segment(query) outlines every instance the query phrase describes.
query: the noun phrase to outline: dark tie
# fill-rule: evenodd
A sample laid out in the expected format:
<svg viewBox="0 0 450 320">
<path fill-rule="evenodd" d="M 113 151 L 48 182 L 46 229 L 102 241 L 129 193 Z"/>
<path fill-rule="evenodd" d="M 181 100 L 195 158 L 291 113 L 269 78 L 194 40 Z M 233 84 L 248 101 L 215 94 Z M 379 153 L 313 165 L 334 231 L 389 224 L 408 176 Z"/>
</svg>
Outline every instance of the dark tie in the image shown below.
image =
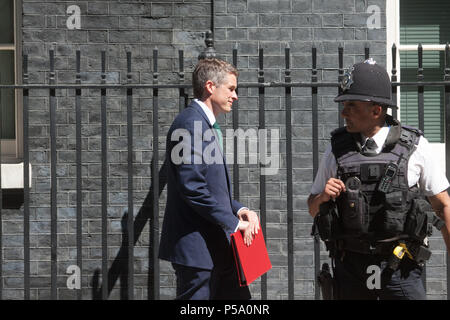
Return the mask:
<svg viewBox="0 0 450 320">
<path fill-rule="evenodd" d="M 378 153 L 376 152 L 377 146 L 375 142 L 372 138 L 368 138 L 370 139 L 367 139 L 365 144 L 363 148 L 362 149 L 363 153 L 370 155 L 374 155 Z"/>
<path fill-rule="evenodd" d="M 223 149 L 223 138 L 221 130 L 219 125 L 217 121 L 216 121 L 213 126 L 214 130 L 215 129 L 219 139 L 219 145 L 222 151 Z"/>
</svg>

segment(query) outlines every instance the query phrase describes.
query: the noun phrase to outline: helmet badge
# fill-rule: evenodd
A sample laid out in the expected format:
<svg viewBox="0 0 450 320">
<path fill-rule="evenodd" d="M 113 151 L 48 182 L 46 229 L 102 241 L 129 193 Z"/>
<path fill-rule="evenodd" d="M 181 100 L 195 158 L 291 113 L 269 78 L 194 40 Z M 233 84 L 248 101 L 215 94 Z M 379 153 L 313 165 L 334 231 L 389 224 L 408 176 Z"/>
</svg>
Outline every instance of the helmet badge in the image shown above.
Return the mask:
<svg viewBox="0 0 450 320">
<path fill-rule="evenodd" d="M 354 68 L 352 65 L 352 67 L 346 70 L 340 83 L 340 86 L 343 91 L 349 90 L 354 81 L 353 80 L 353 74 Z"/>
<path fill-rule="evenodd" d="M 375 59 L 374 61 L 373 58 L 370 58 L 366 60 L 365 59 L 364 63 L 372 65 L 375 65 L 376 63 Z"/>
</svg>

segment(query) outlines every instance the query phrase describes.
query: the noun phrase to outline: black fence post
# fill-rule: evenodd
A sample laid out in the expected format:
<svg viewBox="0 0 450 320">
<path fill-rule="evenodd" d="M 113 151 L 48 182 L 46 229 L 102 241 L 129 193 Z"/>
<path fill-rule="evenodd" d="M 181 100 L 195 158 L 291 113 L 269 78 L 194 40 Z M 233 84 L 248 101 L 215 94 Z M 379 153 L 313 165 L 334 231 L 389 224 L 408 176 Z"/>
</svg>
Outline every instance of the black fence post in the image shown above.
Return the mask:
<svg viewBox="0 0 450 320">
<path fill-rule="evenodd" d="M 418 116 L 419 130 L 424 131 L 424 86 L 419 84 L 417 88 L 418 92 Z M 417 78 L 418 82 L 422 82 L 424 78 L 423 73 L 423 49 L 421 44 L 419 42 L 418 49 L 418 67 Z M 426 262 L 423 267 L 422 278 L 423 285 L 426 293 Z"/>
<path fill-rule="evenodd" d="M 152 282 L 151 281 L 152 289 L 150 293 L 150 298 L 154 300 L 159 300 L 160 294 L 160 270 L 158 257 L 159 243 L 159 166 L 159 137 L 158 114 L 158 88 L 153 88 L 153 153 L 152 174 L 153 196 L 152 200 L 153 206 L 153 214 L 151 218 L 150 225 L 151 238 L 150 241 L 152 250 L 151 255 L 151 262 L 152 272 L 151 276 Z M 158 49 L 153 49 L 153 85 L 158 84 Z"/>
<path fill-rule="evenodd" d="M 338 65 L 339 63 L 338 70 L 338 82 L 341 83 L 344 74 L 343 59 L 343 47 L 339 45 L 338 50 Z M 343 103 L 339 101 L 338 106 L 338 121 L 339 127 L 343 127 L 344 125 L 344 119 L 340 116 L 342 112 L 343 108 Z M 342 95 L 342 89 L 340 85 L 338 87 L 338 95 Z"/>
<path fill-rule="evenodd" d="M 397 73 L 396 64 L 397 58 L 396 53 L 397 55 L 397 49 L 395 43 L 392 46 L 391 52 L 392 58 L 392 69 L 391 73 L 392 73 L 391 77 L 392 89 L 392 99 L 396 104 L 397 102 L 397 92 L 398 90 L 396 85 L 395 84 L 397 81 Z M 394 119 L 398 119 L 397 108 L 392 108 L 392 115 Z"/>
<path fill-rule="evenodd" d="M 365 60 L 369 59 L 370 57 L 370 49 L 367 43 L 366 42 L 364 50 Z"/>
<path fill-rule="evenodd" d="M 51 156 L 50 160 L 51 182 L 51 193 L 50 197 L 51 213 L 51 299 L 56 301 L 57 297 L 57 177 L 56 173 L 57 165 L 56 138 L 56 102 L 55 89 L 50 87 L 49 92 L 50 124 L 50 150 Z M 53 49 L 49 51 L 50 63 L 49 84 L 52 85 L 55 83 L 54 55 L 54 51 Z"/>
<path fill-rule="evenodd" d="M 318 131 L 318 87 L 313 84 L 317 83 L 317 48 L 313 46 L 312 49 L 312 58 L 311 81 L 314 86 L 311 87 L 312 101 L 312 133 L 313 143 L 312 141 L 313 149 L 313 178 L 317 174 L 319 162 Z M 320 240 L 318 235 L 314 235 L 314 267 L 315 299 L 318 300 L 320 299 L 320 288 L 318 280 L 317 282 L 317 277 L 320 271 Z"/>
<path fill-rule="evenodd" d="M 178 74 L 179 78 L 179 83 L 180 85 L 184 84 L 185 79 L 184 64 L 184 53 L 183 49 L 178 51 L 179 55 L 179 70 Z M 179 91 L 179 112 L 180 112 L 187 106 L 188 102 L 188 96 L 185 92 L 185 88 L 180 86 Z"/>
<path fill-rule="evenodd" d="M 109 295 L 108 286 L 109 283 L 108 278 L 108 225 L 107 208 L 108 204 L 107 183 L 108 173 L 107 140 L 107 120 L 106 97 L 106 88 L 102 86 L 101 91 L 101 176 L 102 174 L 101 183 L 102 187 L 101 198 L 101 217 L 102 239 L 102 299 L 104 300 L 108 299 L 108 293 Z M 106 82 L 106 52 L 101 50 L 101 82 L 104 86 Z"/>
<path fill-rule="evenodd" d="M 240 194 L 239 181 L 239 172 L 238 153 L 238 149 L 237 138 L 233 137 L 233 146 L 234 151 L 233 158 L 233 196 L 235 200 L 239 201 Z M 233 103 L 232 121 L 234 133 L 238 129 L 239 123 L 239 100 L 235 100 Z M 238 60 L 238 50 L 236 45 L 232 52 L 232 62 L 235 68 L 237 68 Z M 238 95 L 239 91 L 236 87 L 236 94 Z"/>
<path fill-rule="evenodd" d="M 261 174 L 262 170 L 260 170 L 260 216 L 262 232 L 266 235 L 266 178 L 265 175 Z M 265 129 L 265 90 L 264 86 L 260 86 L 258 90 L 259 94 L 258 96 L 259 116 L 259 128 L 258 132 L 263 129 Z M 263 85 L 264 81 L 264 61 L 263 48 L 259 48 L 259 58 L 258 83 Z M 267 274 L 264 274 L 261 278 L 261 299 L 266 301 L 267 297 Z M 267 236 L 266 237 L 266 242 L 268 241 Z"/>
<path fill-rule="evenodd" d="M 133 189 L 133 89 L 129 87 L 127 90 L 127 137 L 128 147 L 127 153 L 128 175 L 128 211 L 127 215 L 128 259 L 128 268 L 127 289 L 128 300 L 134 300 L 134 212 Z M 127 84 L 132 84 L 131 63 L 131 52 L 127 52 Z"/>
<path fill-rule="evenodd" d="M 424 86 L 422 85 L 418 85 L 418 126 L 421 131 L 424 132 Z M 418 65 L 417 78 L 418 82 L 422 82 L 424 80 L 423 69 L 423 48 L 421 44 L 419 44 L 418 47 Z"/>
<path fill-rule="evenodd" d="M 23 241 L 24 245 L 24 299 L 29 301 L 30 297 L 30 194 L 29 163 L 30 165 L 29 156 L 29 90 L 26 86 L 23 90 L 23 157 L 24 199 L 24 237 Z M 23 54 L 23 84 L 28 85 L 28 54 Z"/>
<path fill-rule="evenodd" d="M 80 271 L 80 284 L 83 275 L 82 268 L 82 161 L 81 154 L 82 150 L 81 129 L 81 88 L 76 88 L 75 93 L 76 130 L 76 231 L 77 253 L 77 265 Z M 76 50 L 76 84 L 81 85 L 81 61 L 80 50 Z M 82 292 L 81 288 L 77 292 L 77 300 L 82 300 Z"/>
<path fill-rule="evenodd" d="M 294 285 L 294 229 L 293 202 L 293 182 L 292 146 L 292 90 L 291 86 L 286 85 L 285 90 L 285 111 L 286 115 L 285 119 L 286 129 L 286 172 L 287 178 L 286 182 L 287 188 L 287 226 L 288 256 L 288 299 L 293 300 L 295 296 Z M 290 56 L 290 48 L 288 43 L 285 49 L 285 84 L 291 84 Z"/>
</svg>

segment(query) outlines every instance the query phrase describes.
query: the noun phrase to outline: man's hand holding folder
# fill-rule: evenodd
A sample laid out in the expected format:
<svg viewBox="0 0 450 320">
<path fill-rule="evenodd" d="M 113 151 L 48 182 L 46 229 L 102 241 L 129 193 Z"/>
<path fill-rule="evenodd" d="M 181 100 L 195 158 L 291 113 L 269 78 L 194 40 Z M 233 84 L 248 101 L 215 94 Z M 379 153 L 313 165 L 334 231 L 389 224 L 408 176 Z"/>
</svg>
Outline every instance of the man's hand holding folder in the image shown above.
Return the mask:
<svg viewBox="0 0 450 320">
<path fill-rule="evenodd" d="M 247 246 L 250 246 L 252 242 L 254 237 L 258 233 L 260 226 L 259 219 L 257 213 L 251 210 L 244 208 L 238 212 L 238 216 L 240 220 L 239 222 L 238 229 L 239 230 L 244 232 L 243 236 L 244 242 Z"/>
</svg>

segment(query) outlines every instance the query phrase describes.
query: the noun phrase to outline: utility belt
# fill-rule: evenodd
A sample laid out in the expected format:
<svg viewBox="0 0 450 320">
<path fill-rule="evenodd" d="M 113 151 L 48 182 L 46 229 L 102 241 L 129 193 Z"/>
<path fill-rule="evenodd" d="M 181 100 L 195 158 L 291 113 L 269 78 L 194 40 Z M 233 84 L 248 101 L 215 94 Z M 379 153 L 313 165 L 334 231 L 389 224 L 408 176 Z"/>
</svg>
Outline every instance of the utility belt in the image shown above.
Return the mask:
<svg viewBox="0 0 450 320">
<path fill-rule="evenodd" d="M 350 238 L 344 239 L 336 240 L 336 245 L 338 250 L 349 251 L 364 254 L 370 254 L 382 256 L 386 256 L 391 255 L 393 248 L 396 245 L 392 242 L 384 242 L 372 244 L 368 241 L 363 240 L 359 239 Z"/>
<path fill-rule="evenodd" d="M 393 254 L 399 258 L 407 257 L 419 263 L 422 263 L 428 260 L 431 256 L 431 250 L 426 246 L 415 241 L 401 240 L 386 242 L 380 242 L 372 245 L 370 242 L 358 239 L 342 239 L 336 241 L 337 250 L 354 252 L 362 254 L 366 254 L 377 255 L 383 257 L 389 257 Z"/>
<path fill-rule="evenodd" d="M 380 242 L 373 245 L 367 241 L 356 239 L 343 239 L 341 240 L 336 240 L 337 249 L 339 257 L 346 252 L 355 252 L 361 254 L 366 254 L 375 255 L 388 262 L 387 267 L 393 271 L 397 270 L 399 268 L 401 261 L 407 259 L 420 265 L 425 265 L 423 264 L 431 258 L 431 250 L 426 246 L 415 241 L 401 240 L 386 242 Z"/>
</svg>

